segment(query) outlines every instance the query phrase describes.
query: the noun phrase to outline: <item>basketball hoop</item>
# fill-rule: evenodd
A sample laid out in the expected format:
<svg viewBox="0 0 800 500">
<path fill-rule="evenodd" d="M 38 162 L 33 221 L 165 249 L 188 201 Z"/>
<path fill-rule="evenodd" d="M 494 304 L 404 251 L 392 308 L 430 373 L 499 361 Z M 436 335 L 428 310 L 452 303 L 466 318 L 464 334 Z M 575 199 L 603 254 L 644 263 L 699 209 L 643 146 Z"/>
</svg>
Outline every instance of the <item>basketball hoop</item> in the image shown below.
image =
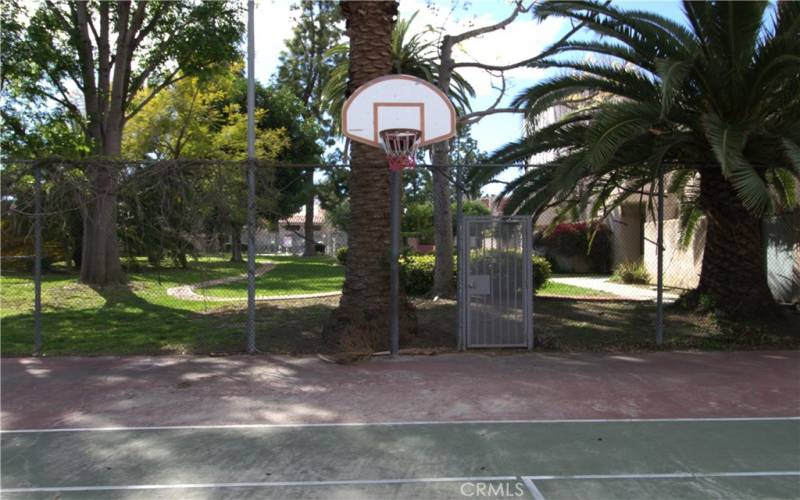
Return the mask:
<svg viewBox="0 0 800 500">
<path fill-rule="evenodd" d="M 412 129 L 385 129 L 380 132 L 381 144 L 387 156 L 390 170 L 395 171 L 401 171 L 405 168 L 413 168 L 415 165 L 415 156 L 420 143 L 421 131 Z"/>
<path fill-rule="evenodd" d="M 386 75 L 366 82 L 348 97 L 342 108 L 342 130 L 344 135 L 353 141 L 374 147 L 381 147 L 386 154 L 390 170 L 389 189 L 389 221 L 391 238 L 390 273 L 389 347 L 393 357 L 399 353 L 399 338 L 400 284 L 399 261 L 401 245 L 401 205 L 403 185 L 402 169 L 415 167 L 415 156 L 418 148 L 442 142 L 454 136 L 456 132 L 456 112 L 447 95 L 429 82 L 409 75 Z"/>
</svg>

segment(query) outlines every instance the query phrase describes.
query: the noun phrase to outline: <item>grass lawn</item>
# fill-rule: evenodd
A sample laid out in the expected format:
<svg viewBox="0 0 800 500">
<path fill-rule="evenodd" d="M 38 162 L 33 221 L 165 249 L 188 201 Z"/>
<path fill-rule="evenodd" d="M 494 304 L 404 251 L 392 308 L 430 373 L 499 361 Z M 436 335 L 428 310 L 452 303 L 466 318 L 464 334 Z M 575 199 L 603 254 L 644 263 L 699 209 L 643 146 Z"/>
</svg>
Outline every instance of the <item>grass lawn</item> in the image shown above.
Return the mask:
<svg viewBox="0 0 800 500">
<path fill-rule="evenodd" d="M 538 296 L 555 296 L 578 297 L 614 297 L 614 295 L 602 291 L 555 282 L 551 280 L 536 292 Z"/>
<path fill-rule="evenodd" d="M 243 274 L 245 264 L 232 264 L 223 256 L 203 258 L 191 263 L 190 269 L 152 268 L 143 265 L 141 270 L 129 273 L 129 285 L 98 288 L 77 284 L 75 272 L 52 272 L 45 275 L 43 283 L 43 355 L 107 355 L 242 352 L 244 345 L 245 301 L 227 302 L 181 300 L 167 295 L 167 288 Z M 559 351 L 654 349 L 655 308 L 652 303 L 596 303 L 577 301 L 547 301 L 534 301 L 536 348 Z M 753 325 L 727 325 L 707 317 L 668 309 L 665 320 L 666 348 L 703 348 L 800 347 L 796 314 Z M 338 297 L 264 302 L 257 303 L 257 346 L 263 353 L 310 354 L 324 351 L 321 336 L 323 323 L 338 303 Z M 338 290 L 342 282 L 342 269 L 328 259 L 262 256 L 258 262 L 274 261 L 277 266 L 258 280 L 258 294 L 291 294 Z M 28 275 L 7 275 L 0 277 L 0 348 L 6 356 L 29 355 L 33 347 L 33 282 Z M 419 333 L 402 347 L 453 349 L 456 343 L 456 305 L 454 301 L 411 299 L 417 309 Z M 245 281 L 206 289 L 210 295 L 245 297 Z M 601 293 L 552 283 L 541 293 L 584 295 Z"/>
<path fill-rule="evenodd" d="M 42 328 L 46 354 L 121 354 L 193 352 L 239 345 L 241 328 L 235 325 L 217 322 L 209 329 L 213 303 L 183 300 L 169 296 L 166 292 L 170 287 L 242 274 L 246 271 L 245 264 L 228 262 L 226 257 L 211 256 L 192 261 L 189 269 L 162 268 L 157 269 L 142 265 L 141 270 L 128 273 L 129 283 L 125 285 L 100 288 L 77 284 L 77 273 L 71 271 L 51 272 L 44 275 L 42 286 L 43 315 Z M 27 275 L 5 275 L 0 277 L 0 321 L 2 325 L 0 348 L 4 355 L 22 355 L 31 353 L 33 322 L 33 280 Z M 267 259 L 259 257 L 261 263 Z"/>
</svg>

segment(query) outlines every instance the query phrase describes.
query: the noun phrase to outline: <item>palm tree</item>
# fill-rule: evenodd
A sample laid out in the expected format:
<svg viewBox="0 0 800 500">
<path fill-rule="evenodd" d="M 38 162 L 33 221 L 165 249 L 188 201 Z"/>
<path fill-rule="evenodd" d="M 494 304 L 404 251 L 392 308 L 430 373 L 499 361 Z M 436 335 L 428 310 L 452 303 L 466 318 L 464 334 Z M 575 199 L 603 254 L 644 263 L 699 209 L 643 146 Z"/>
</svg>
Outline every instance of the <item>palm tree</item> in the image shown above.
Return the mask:
<svg viewBox="0 0 800 500">
<path fill-rule="evenodd" d="M 326 340 L 348 350 L 356 348 L 373 348 L 385 342 L 389 313 L 389 243 L 390 239 L 389 216 L 389 171 L 384 153 L 380 149 L 354 142 L 351 153 L 351 171 L 349 180 L 350 202 L 350 219 L 348 223 L 348 253 L 343 291 L 339 306 L 333 313 L 324 330 Z M 350 59 L 347 92 L 351 93 L 368 81 L 392 72 L 391 36 L 397 9 L 397 1 L 345 1 L 340 4 L 346 21 L 346 32 L 350 39 Z M 401 336 L 415 327 L 412 314 L 400 314 Z"/>
<path fill-rule="evenodd" d="M 392 74 L 408 74 L 436 84 L 438 77 L 438 64 L 436 47 L 434 43 L 425 39 L 423 32 L 409 36 L 409 31 L 417 15 L 416 11 L 410 18 L 397 20 L 391 38 L 391 48 Z M 346 99 L 346 91 L 348 83 L 349 59 L 343 58 L 338 66 L 331 72 L 331 76 L 323 90 L 323 105 L 332 117 L 336 131 L 341 133 L 340 122 L 342 108 Z M 453 72 L 451 85 L 448 93 L 459 115 L 470 111 L 470 99 L 475 97 L 474 87 L 458 72 Z M 341 44 L 330 49 L 325 55 L 331 57 L 339 54 L 346 54 L 349 49 L 348 44 Z"/>
<path fill-rule="evenodd" d="M 690 296 L 696 299 L 703 293 L 728 315 L 751 315 L 774 309 L 774 301 L 768 289 L 760 217 L 777 210 L 798 208 L 795 193 L 800 165 L 800 2 L 779 2 L 768 21 L 769 2 L 683 2 L 687 26 L 646 11 L 628 11 L 590 1 L 548 2 L 538 8 L 540 17 L 554 16 L 585 24 L 595 37 L 561 44 L 541 66 L 569 71 L 524 90 L 514 103 L 525 110 L 533 131 L 526 137 L 495 152 L 494 161 L 523 161 L 538 153 L 551 152 L 556 157 L 507 184 L 508 210 L 538 213 L 553 205 L 565 212 L 588 209 L 593 217 L 606 214 L 632 196 L 652 191 L 659 167 L 668 173 L 670 192 L 680 199 L 682 223 L 689 233 L 702 215 L 707 221 L 706 243 L 698 289 Z M 560 110 L 561 118 L 547 126 L 534 127 L 545 112 Z"/>
</svg>

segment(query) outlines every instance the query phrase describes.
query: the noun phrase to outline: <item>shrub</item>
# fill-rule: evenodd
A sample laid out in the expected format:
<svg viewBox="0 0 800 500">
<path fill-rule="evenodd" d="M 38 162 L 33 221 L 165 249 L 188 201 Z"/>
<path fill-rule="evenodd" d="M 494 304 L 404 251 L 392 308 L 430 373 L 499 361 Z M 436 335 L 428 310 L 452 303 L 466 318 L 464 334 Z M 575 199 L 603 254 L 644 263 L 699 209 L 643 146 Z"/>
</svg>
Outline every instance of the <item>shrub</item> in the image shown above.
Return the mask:
<svg viewBox="0 0 800 500">
<path fill-rule="evenodd" d="M 402 285 L 407 295 L 418 296 L 424 295 L 432 289 L 434 280 L 435 255 L 422 254 L 409 254 L 401 257 L 399 261 L 400 265 L 400 276 Z M 492 251 L 472 256 L 472 263 L 478 262 L 482 259 L 492 258 L 490 265 L 493 273 L 504 273 L 503 267 L 514 258 L 521 258 L 521 252 L 506 252 L 510 254 L 497 258 L 502 251 Z M 534 256 L 532 260 L 532 266 L 533 282 L 535 289 L 541 288 L 553 274 L 550 265 L 544 257 Z M 457 279 L 457 263 L 455 258 L 452 278 L 454 287 Z M 346 247 L 337 252 L 337 258 L 341 261 L 340 254 L 341 250 L 345 250 L 344 255 L 346 259 Z"/>
<path fill-rule="evenodd" d="M 347 254 L 348 252 L 348 248 L 346 247 L 340 247 L 336 252 L 336 258 L 339 263 L 343 265 L 346 263 Z"/>
<path fill-rule="evenodd" d="M 433 286 L 434 276 L 435 256 L 431 255 L 412 255 L 403 256 L 400 260 L 400 271 L 401 279 L 405 292 L 410 295 L 415 296 L 423 295 L 429 292 Z M 455 271 L 452 278 L 455 280 Z"/>
<path fill-rule="evenodd" d="M 649 284 L 651 281 L 651 277 L 642 261 L 630 261 L 619 264 L 615 269 L 611 281 L 629 284 Z"/>
<path fill-rule="evenodd" d="M 550 264 L 546 258 L 539 256 L 533 256 L 532 259 L 533 281 L 534 290 L 538 290 L 546 284 L 552 275 L 552 269 Z"/>
<path fill-rule="evenodd" d="M 520 251 L 509 250 L 488 250 L 490 251 L 473 252 L 471 259 L 472 264 L 477 264 L 485 259 L 489 260 L 483 266 L 489 273 L 498 276 L 504 276 L 513 271 L 519 268 L 519 259 L 523 258 Z M 534 291 L 544 286 L 552 274 L 552 269 L 549 262 L 543 257 L 537 256 L 532 256 L 532 274 Z"/>
</svg>

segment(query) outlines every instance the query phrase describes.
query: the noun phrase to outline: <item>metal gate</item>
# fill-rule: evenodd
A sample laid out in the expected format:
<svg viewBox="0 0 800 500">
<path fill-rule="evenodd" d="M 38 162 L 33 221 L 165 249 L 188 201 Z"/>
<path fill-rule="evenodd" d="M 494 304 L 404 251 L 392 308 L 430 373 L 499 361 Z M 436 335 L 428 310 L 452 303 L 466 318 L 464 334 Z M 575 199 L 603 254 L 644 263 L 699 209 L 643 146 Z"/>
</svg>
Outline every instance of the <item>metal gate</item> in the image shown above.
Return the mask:
<svg viewBox="0 0 800 500">
<path fill-rule="evenodd" d="M 459 343 L 461 348 L 489 347 L 533 347 L 533 339 L 532 232 L 531 216 L 496 217 L 492 216 L 463 216 L 458 244 L 459 252 Z"/>
</svg>

